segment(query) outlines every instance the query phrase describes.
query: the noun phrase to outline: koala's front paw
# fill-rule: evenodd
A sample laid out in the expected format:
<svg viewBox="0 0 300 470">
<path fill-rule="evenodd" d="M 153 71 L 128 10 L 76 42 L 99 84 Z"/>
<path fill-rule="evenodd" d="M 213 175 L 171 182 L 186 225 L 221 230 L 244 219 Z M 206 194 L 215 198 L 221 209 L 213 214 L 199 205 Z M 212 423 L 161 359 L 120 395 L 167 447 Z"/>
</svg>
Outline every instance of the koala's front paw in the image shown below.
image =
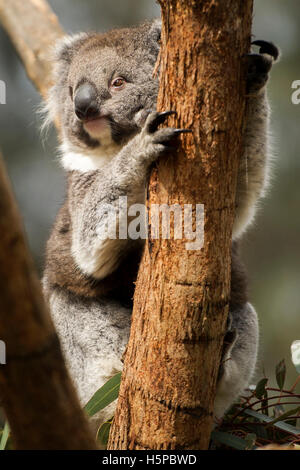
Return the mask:
<svg viewBox="0 0 300 470">
<path fill-rule="evenodd" d="M 250 95 L 257 92 L 264 87 L 268 79 L 268 75 L 274 61 L 276 61 L 279 55 L 279 51 L 277 47 L 272 43 L 260 40 L 252 41 L 252 45 L 259 46 L 259 54 L 253 53 L 247 54 L 248 69 L 247 76 L 247 91 Z"/>
<path fill-rule="evenodd" d="M 145 151 L 145 157 L 151 162 L 155 160 L 163 153 L 174 145 L 178 136 L 183 133 L 188 133 L 193 132 L 188 129 L 164 128 L 158 129 L 159 125 L 163 123 L 169 115 L 176 114 L 174 111 L 166 111 L 164 112 L 153 112 L 149 115 L 141 132 L 140 137 L 142 141 L 142 146 Z"/>
</svg>

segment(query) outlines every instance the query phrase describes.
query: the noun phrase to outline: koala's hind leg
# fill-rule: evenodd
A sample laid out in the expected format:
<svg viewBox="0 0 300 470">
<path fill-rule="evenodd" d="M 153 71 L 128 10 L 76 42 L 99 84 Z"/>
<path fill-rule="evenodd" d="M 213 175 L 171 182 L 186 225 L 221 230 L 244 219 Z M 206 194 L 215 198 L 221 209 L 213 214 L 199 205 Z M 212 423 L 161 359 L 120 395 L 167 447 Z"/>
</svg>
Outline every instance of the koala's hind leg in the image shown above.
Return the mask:
<svg viewBox="0 0 300 470">
<path fill-rule="evenodd" d="M 277 58 L 279 53 L 277 48 L 272 43 L 268 43 L 264 41 L 254 41 L 254 45 L 259 46 L 260 50 L 258 54 L 247 54 L 247 61 L 248 66 L 247 87 L 246 124 L 243 146 L 244 150 L 243 155 L 240 161 L 238 179 L 236 199 L 236 216 L 233 231 L 233 239 L 239 238 L 253 219 L 256 211 L 256 206 L 259 199 L 263 196 L 265 191 L 268 186 L 270 170 L 270 165 L 269 124 L 269 106 L 266 93 L 266 85 L 272 65 Z"/>
<path fill-rule="evenodd" d="M 257 355 L 259 331 L 258 330 L 258 323 L 256 311 L 250 303 L 246 303 L 243 308 L 230 313 L 231 320 L 228 331 L 227 337 L 229 344 L 222 359 L 214 408 L 214 415 L 217 420 L 221 419 L 224 414 L 249 384 L 255 369 Z"/>
</svg>

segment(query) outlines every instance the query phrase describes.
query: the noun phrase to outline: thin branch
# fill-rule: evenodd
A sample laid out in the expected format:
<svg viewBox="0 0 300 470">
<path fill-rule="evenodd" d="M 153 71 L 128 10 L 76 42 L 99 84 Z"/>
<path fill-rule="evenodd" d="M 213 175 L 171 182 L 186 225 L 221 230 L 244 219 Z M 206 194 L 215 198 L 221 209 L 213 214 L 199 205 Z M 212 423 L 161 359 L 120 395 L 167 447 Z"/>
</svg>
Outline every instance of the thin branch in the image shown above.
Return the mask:
<svg viewBox="0 0 300 470">
<path fill-rule="evenodd" d="M 41 289 L 25 240 L 21 222 L 2 160 L 0 156 L 0 339 L 6 343 L 6 365 L 0 366 L 0 388 L 1 400 L 11 427 L 14 442 L 16 449 L 95 449 L 96 445 L 90 433 L 88 422 L 80 406 L 74 389 L 65 366 L 58 339 L 42 296 Z M 51 83 L 51 64 L 49 60 L 50 50 L 57 39 L 63 35 L 63 31 L 46 1 L 42 0 L 0 0 L 0 20 L 11 39 L 26 69 L 28 76 L 44 97 Z"/>
<path fill-rule="evenodd" d="M 58 339 L 49 314 L 44 302 L 39 281 L 25 241 L 21 222 L 2 159 L 0 156 L 0 231 L 1 235 L 0 246 L 0 339 L 6 343 L 6 364 L 0 366 L 0 384 L 1 400 L 11 428 L 16 449 L 95 449 L 95 443 L 90 433 L 88 422 L 81 409 L 74 389 L 65 366 Z"/>
</svg>

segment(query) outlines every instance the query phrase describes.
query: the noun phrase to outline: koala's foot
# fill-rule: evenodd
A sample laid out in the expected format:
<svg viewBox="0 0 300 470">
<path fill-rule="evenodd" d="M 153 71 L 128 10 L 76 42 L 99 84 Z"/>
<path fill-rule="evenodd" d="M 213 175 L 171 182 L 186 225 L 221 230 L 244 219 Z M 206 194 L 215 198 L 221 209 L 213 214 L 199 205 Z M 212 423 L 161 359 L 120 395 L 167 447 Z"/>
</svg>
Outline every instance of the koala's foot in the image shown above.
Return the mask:
<svg viewBox="0 0 300 470">
<path fill-rule="evenodd" d="M 225 340 L 227 336 L 227 344 L 224 345 L 222 362 L 218 379 L 217 390 L 214 407 L 214 415 L 216 423 L 220 422 L 224 414 L 238 397 L 242 394 L 243 390 L 248 386 L 254 371 L 256 363 L 258 340 L 258 325 L 256 312 L 249 302 L 240 309 L 231 312 L 229 319 L 227 332 Z"/>
<path fill-rule="evenodd" d="M 237 328 L 232 327 L 233 323 L 233 320 L 231 312 L 229 312 L 226 328 L 226 333 L 224 339 L 222 353 L 222 357 L 219 369 L 218 376 L 218 381 L 220 381 L 224 374 L 224 370 L 226 365 L 226 361 L 231 359 L 230 358 L 230 352 L 232 349 L 237 338 L 237 333 L 238 335 Z"/>
<path fill-rule="evenodd" d="M 279 55 L 279 51 L 277 47 L 272 43 L 260 40 L 252 41 L 252 45 L 260 46 L 259 53 L 253 53 L 247 54 L 248 69 L 247 82 L 247 92 L 251 94 L 257 92 L 264 87 L 268 79 L 268 75 L 274 61 L 276 61 Z"/>
<path fill-rule="evenodd" d="M 172 111 L 166 111 L 164 112 L 152 112 L 147 118 L 144 126 L 140 135 L 143 142 L 143 148 L 146 149 L 146 155 L 150 160 L 154 160 L 163 153 L 167 150 L 173 147 L 179 135 L 183 133 L 191 133 L 192 131 L 188 129 L 180 129 L 167 127 L 165 128 L 158 128 L 160 124 L 164 122 L 169 115 L 176 114 L 176 112 Z"/>
</svg>

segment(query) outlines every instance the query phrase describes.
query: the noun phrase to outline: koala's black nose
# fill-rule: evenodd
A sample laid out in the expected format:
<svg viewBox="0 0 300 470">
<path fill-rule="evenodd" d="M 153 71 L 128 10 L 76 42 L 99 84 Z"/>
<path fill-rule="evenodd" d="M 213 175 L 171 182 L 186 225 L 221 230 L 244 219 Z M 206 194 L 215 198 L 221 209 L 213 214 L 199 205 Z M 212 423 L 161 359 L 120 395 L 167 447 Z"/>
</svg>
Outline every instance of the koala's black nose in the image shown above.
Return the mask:
<svg viewBox="0 0 300 470">
<path fill-rule="evenodd" d="M 75 112 L 77 117 L 82 120 L 91 118 L 96 117 L 99 113 L 99 111 L 96 99 L 97 95 L 97 92 L 94 86 L 88 83 L 80 85 L 76 92 L 74 102 L 75 108 Z"/>
</svg>

